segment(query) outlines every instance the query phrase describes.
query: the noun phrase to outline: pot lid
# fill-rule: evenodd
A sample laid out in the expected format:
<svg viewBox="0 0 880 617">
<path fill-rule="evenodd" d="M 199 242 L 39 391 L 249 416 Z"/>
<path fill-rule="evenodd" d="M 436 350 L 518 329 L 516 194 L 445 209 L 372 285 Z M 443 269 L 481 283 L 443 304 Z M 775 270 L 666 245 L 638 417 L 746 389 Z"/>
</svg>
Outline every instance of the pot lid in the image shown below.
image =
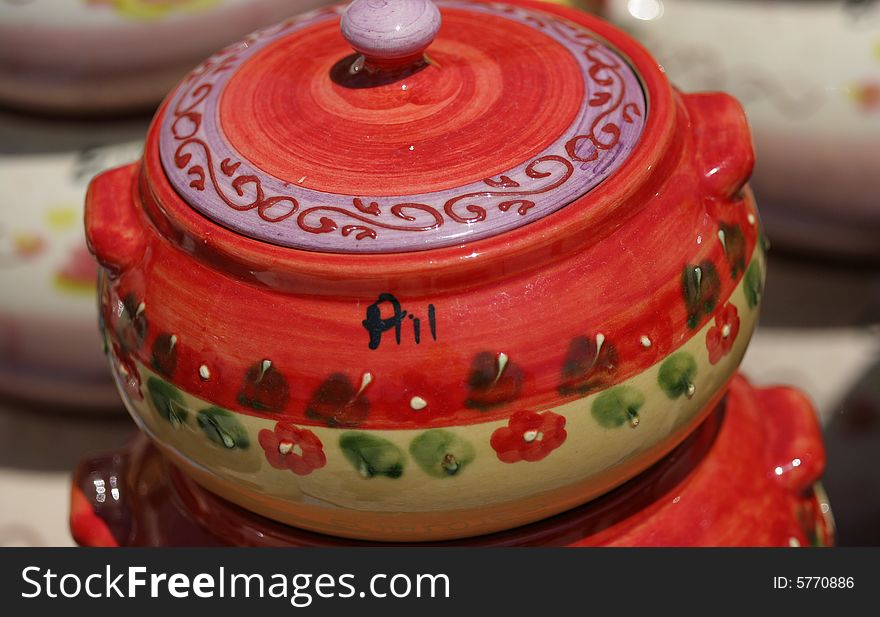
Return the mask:
<svg viewBox="0 0 880 617">
<path fill-rule="evenodd" d="M 350 6 L 321 9 L 280 23 L 225 49 L 198 67 L 172 94 L 161 121 L 159 147 L 163 168 L 175 190 L 197 211 L 236 232 L 266 242 L 313 251 L 379 253 L 432 249 L 492 236 L 537 220 L 587 194 L 620 167 L 636 145 L 645 122 L 646 99 L 637 75 L 620 53 L 583 25 L 537 8 L 462 0 L 356 0 Z"/>
</svg>

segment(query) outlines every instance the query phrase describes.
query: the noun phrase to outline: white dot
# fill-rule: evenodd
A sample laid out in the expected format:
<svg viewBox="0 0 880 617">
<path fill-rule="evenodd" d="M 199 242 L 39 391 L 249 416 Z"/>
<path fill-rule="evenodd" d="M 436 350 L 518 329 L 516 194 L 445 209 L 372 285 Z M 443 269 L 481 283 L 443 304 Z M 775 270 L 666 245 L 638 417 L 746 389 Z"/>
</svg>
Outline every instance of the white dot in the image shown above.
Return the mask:
<svg viewBox="0 0 880 617">
<path fill-rule="evenodd" d="M 778 476 L 780 476 L 784 473 L 784 469 L 782 467 L 778 466 L 774 469 L 774 473 Z"/>
<path fill-rule="evenodd" d="M 731 328 L 729 324 L 725 324 L 722 328 L 721 330 L 721 334 L 723 338 L 728 338 L 730 334 L 731 330 Z"/>
<path fill-rule="evenodd" d="M 296 456 L 302 456 L 302 450 L 299 444 L 298 444 L 285 440 L 279 443 L 278 449 L 280 454 L 285 455 L 292 454 Z"/>
<path fill-rule="evenodd" d="M 362 393 L 373 381 L 373 377 L 372 373 L 368 372 L 364 372 L 362 376 L 360 388 L 358 394 Z"/>
<path fill-rule="evenodd" d="M 651 339 L 647 336 L 644 335 L 640 337 L 640 342 L 643 347 L 647 349 L 651 347 L 652 343 Z"/>
<path fill-rule="evenodd" d="M 750 225 L 754 225 L 756 223 L 756 219 L 754 215 L 750 212 L 747 216 L 747 219 Z"/>
<path fill-rule="evenodd" d="M 201 379 L 206 381 L 210 379 L 211 375 L 210 370 L 207 365 L 203 364 L 199 367 L 198 373 Z"/>
<path fill-rule="evenodd" d="M 799 458 L 795 458 L 794 460 L 793 458 L 792 465 L 794 467 L 798 467 L 801 465 L 801 461 Z"/>
<path fill-rule="evenodd" d="M 414 146 L 412 145 L 410 145 L 409 148 L 410 151 L 414 151 Z"/>
<path fill-rule="evenodd" d="M 427 403 L 422 397 L 418 396 L 413 396 L 410 401 L 410 407 L 414 410 L 419 411 L 427 407 Z"/>
<path fill-rule="evenodd" d="M 531 443 L 542 438 L 542 434 L 536 430 L 528 430 L 523 435 L 524 442 Z"/>
<path fill-rule="evenodd" d="M 795 537 L 791 537 L 789 540 L 789 546 L 793 548 L 800 547 L 801 545 L 800 541 Z"/>
</svg>

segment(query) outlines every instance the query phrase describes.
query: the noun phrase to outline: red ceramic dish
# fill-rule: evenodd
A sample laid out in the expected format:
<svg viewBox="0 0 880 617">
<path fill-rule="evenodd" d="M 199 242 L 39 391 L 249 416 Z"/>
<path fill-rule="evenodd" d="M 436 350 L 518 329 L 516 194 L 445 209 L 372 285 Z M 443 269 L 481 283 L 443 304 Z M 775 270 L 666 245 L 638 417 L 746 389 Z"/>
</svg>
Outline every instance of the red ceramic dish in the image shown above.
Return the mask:
<svg viewBox="0 0 880 617">
<path fill-rule="evenodd" d="M 602 21 L 566 8 L 521 2 L 499 5 L 450 0 L 439 5 L 444 24 L 417 64 L 388 68 L 356 56 L 338 32 L 339 8 L 310 13 L 267 30 L 207 61 L 172 93 L 153 121 L 142 162 L 96 177 L 87 200 L 88 241 L 104 268 L 100 303 L 116 374 L 131 413 L 164 453 L 203 486 L 248 509 L 299 527 L 363 539 L 422 541 L 482 534 L 538 520 L 583 503 L 634 476 L 675 447 L 715 406 L 738 364 L 754 326 L 763 278 L 763 258 L 753 198 L 745 185 L 754 161 L 747 126 L 739 104 L 723 94 L 683 95 L 671 89 L 659 67 L 638 44 Z M 508 55 L 498 53 L 501 40 L 519 41 Z M 315 45 L 310 57 L 292 53 L 308 42 Z"/>
<path fill-rule="evenodd" d="M 754 389 L 740 376 L 733 381 L 727 398 L 699 429 L 665 459 L 621 487 L 587 505 L 535 524 L 506 532 L 449 544 L 476 546 L 828 546 L 834 543 L 834 528 L 828 504 L 816 482 L 821 475 L 825 460 L 816 414 L 803 395 L 789 388 Z M 363 544 L 297 530 L 254 515 L 205 492 L 168 465 L 143 436 L 120 453 L 83 462 L 76 472 L 72 496 L 71 529 L 77 542 L 86 546 L 141 546 L 228 545 L 251 546 L 334 546 Z M 117 499 L 106 496 L 115 487 Z"/>
</svg>

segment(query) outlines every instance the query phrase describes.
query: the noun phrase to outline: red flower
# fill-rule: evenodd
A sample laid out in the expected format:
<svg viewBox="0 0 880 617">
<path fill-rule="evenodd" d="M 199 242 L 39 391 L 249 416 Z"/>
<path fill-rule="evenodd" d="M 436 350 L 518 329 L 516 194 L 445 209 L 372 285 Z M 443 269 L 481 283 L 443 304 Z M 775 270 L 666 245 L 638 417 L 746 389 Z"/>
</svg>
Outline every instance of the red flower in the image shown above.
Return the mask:
<svg viewBox="0 0 880 617">
<path fill-rule="evenodd" d="M 112 356 L 115 370 L 119 380 L 123 385 L 128 393 L 139 400 L 143 400 L 143 394 L 141 390 L 141 382 L 139 373 L 135 364 L 128 354 L 124 353 L 117 343 L 113 343 L 113 351 Z"/>
<path fill-rule="evenodd" d="M 490 443 L 501 462 L 512 463 L 524 460 L 532 462 L 541 460 L 565 441 L 567 434 L 564 427 L 566 422 L 564 417 L 549 411 L 541 413 L 525 410 L 521 410 L 514 413 L 509 419 L 508 426 L 497 429 L 492 435 Z"/>
<path fill-rule="evenodd" d="M 715 325 L 708 331 L 706 341 L 710 363 L 714 365 L 719 362 L 721 358 L 730 352 L 738 334 L 740 325 L 740 321 L 736 307 L 729 303 L 718 311 L 715 317 Z"/>
<path fill-rule="evenodd" d="M 856 85 L 852 90 L 855 101 L 860 106 L 863 111 L 868 112 L 876 111 L 880 110 L 880 82 L 865 82 Z"/>
<path fill-rule="evenodd" d="M 276 469 L 288 469 L 298 475 L 307 475 L 317 469 L 324 467 L 326 463 L 326 457 L 323 451 L 323 444 L 315 434 L 306 429 L 299 429 L 295 425 L 278 422 L 273 431 L 266 429 L 261 430 L 258 436 L 259 443 L 264 449 L 267 461 Z"/>
<path fill-rule="evenodd" d="M 399 381 L 391 381 L 376 383 L 375 395 L 377 406 L 381 403 L 384 414 L 390 421 L 410 426 L 424 426 L 430 424 L 434 419 L 450 417 L 461 407 L 450 402 L 452 395 L 445 389 L 443 384 L 424 372 L 414 371 L 406 372 Z"/>
</svg>

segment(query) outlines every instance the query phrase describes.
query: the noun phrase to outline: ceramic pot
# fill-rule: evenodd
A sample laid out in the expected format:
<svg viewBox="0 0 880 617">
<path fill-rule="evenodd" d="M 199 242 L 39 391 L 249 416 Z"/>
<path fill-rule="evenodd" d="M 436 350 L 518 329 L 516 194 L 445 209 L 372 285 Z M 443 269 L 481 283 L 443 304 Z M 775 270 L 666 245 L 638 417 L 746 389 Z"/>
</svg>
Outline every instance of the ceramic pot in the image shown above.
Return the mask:
<svg viewBox="0 0 880 617">
<path fill-rule="evenodd" d="M 249 32 L 295 13 L 328 3 L 318 0 L 0 0 L 0 102 L 31 111 L 98 114 L 152 108 L 182 76 L 209 53 Z"/>
<path fill-rule="evenodd" d="M 464 1 L 400 3 L 390 17 L 368 1 L 351 5 L 340 33 L 340 6 L 306 14 L 256 34 L 205 62 L 168 97 L 150 128 L 143 161 L 101 174 L 91 184 L 86 209 L 88 242 L 103 266 L 101 303 L 114 372 L 131 414 L 166 455 L 209 491 L 270 518 L 322 533 L 377 540 L 437 540 L 488 533 L 541 519 L 581 504 L 638 474 L 681 442 L 717 403 L 743 354 L 756 321 L 764 264 L 754 201 L 745 184 L 753 164 L 752 146 L 742 108 L 724 94 L 685 95 L 673 90 L 651 56 L 622 32 L 579 11 L 535 3 L 490 4 Z"/>
<path fill-rule="evenodd" d="M 880 177 L 876 172 L 880 143 L 880 3 L 873 1 L 843 0 L 748 2 L 732 2 L 693 0 L 610 0 L 604 4 L 605 14 L 644 42 L 664 66 L 673 82 L 685 89 L 724 89 L 744 103 L 754 132 L 758 163 L 753 184 L 771 240 L 792 247 L 855 256 L 880 256 Z"/>
<path fill-rule="evenodd" d="M 668 456 L 629 482 L 592 502 L 558 516 L 514 530 L 447 543 L 451 545 L 488 546 L 826 546 L 834 543 L 834 524 L 827 499 L 817 483 L 824 469 L 825 455 L 815 411 L 802 394 L 786 387 L 754 388 L 739 376 L 730 384 L 729 393 L 707 420 Z M 70 524 L 75 541 L 84 546 L 171 546 L 194 545 L 273 546 L 344 546 L 362 543 L 300 531 L 251 514 L 201 489 L 162 458 L 143 435 L 119 452 L 82 461 L 74 476 Z"/>
</svg>

